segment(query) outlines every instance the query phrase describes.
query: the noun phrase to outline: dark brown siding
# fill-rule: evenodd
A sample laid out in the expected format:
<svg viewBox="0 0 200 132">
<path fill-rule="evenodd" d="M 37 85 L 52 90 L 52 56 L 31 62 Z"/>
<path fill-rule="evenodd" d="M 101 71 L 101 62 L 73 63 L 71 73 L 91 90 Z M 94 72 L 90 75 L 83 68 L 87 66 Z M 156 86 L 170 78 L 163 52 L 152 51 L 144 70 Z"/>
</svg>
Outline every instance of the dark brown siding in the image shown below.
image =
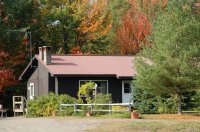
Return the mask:
<svg viewBox="0 0 200 132">
<path fill-rule="evenodd" d="M 55 85 L 51 83 L 49 84 L 49 75 L 48 71 L 42 64 L 38 63 L 38 65 L 37 69 L 36 69 L 28 80 L 27 87 L 28 89 L 28 85 L 31 83 L 34 83 L 34 93 L 35 97 L 39 96 L 48 95 L 49 91 L 52 91 L 53 89 L 54 88 L 49 89 L 49 85 L 53 85 Z M 27 99 L 30 99 L 29 91 L 27 88 Z M 50 81 L 53 80 L 52 78 Z"/>
<path fill-rule="evenodd" d="M 107 78 L 100 77 L 102 78 L 96 77 L 58 77 L 58 82 L 59 94 L 67 94 L 74 97 L 77 97 L 77 93 L 79 88 L 79 80 L 108 80 L 108 93 L 110 93 L 112 94 L 112 98 L 113 102 L 117 103 L 118 101 L 118 103 L 122 102 L 122 80 L 116 79 L 118 78 L 110 77 L 105 77 Z"/>
<path fill-rule="evenodd" d="M 27 99 L 30 99 L 30 93 L 29 95 L 30 90 L 29 92 L 28 87 L 30 83 L 34 83 L 34 95 L 37 96 L 38 96 L 38 89 L 39 85 L 38 76 L 38 67 L 33 73 L 29 79 L 27 83 Z"/>
<path fill-rule="evenodd" d="M 113 104 L 114 103 L 121 103 L 122 101 L 122 80 L 120 80 L 116 78 L 110 78 L 109 81 L 109 93 L 113 94 L 112 95 Z"/>
<path fill-rule="evenodd" d="M 62 77 L 58 77 L 58 93 L 61 94 L 67 94 L 73 97 L 77 97 L 77 94 L 79 86 L 79 79 L 77 78 L 73 78 L 69 77 L 71 78 Z"/>
<path fill-rule="evenodd" d="M 114 103 L 121 103 L 122 101 L 122 80 L 118 79 L 114 77 L 57 77 L 58 79 L 58 93 L 61 94 L 67 94 L 73 97 L 76 97 L 77 99 L 77 94 L 79 87 L 79 80 L 108 80 L 108 93 L 111 93 L 112 95 L 112 99 Z M 35 89 L 35 96 L 41 96 L 48 95 L 49 92 L 55 92 L 55 77 L 51 76 L 51 75 L 45 67 L 40 63 L 38 63 L 38 67 L 37 68 L 31 76 L 28 81 L 28 84 L 33 83 L 34 83 Z M 27 90 L 27 97 L 29 100 L 29 90 Z"/>
<path fill-rule="evenodd" d="M 48 89 L 49 83 L 49 78 L 48 80 L 49 75 L 48 70 L 40 63 L 38 63 L 38 67 L 39 71 L 38 73 L 39 77 L 39 96 L 41 96 L 48 95 L 49 91 L 49 87 Z"/>
</svg>

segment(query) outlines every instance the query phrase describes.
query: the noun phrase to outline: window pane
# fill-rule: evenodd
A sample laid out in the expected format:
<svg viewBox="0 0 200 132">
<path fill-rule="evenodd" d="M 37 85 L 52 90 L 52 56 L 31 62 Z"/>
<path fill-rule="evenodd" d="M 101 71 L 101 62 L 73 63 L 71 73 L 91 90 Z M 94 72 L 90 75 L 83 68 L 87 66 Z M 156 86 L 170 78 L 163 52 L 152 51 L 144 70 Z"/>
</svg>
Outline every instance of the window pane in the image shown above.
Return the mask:
<svg viewBox="0 0 200 132">
<path fill-rule="evenodd" d="M 130 88 L 124 88 L 124 93 L 131 93 L 130 90 Z"/>
<path fill-rule="evenodd" d="M 31 96 L 33 96 L 34 89 L 32 85 L 31 90 Z"/>
<path fill-rule="evenodd" d="M 126 88 L 130 88 L 130 83 L 124 83 L 124 87 Z"/>
<path fill-rule="evenodd" d="M 97 93 L 101 93 L 106 94 L 107 92 L 107 82 L 105 81 L 95 81 L 95 82 L 97 85 Z"/>
<path fill-rule="evenodd" d="M 131 88 L 130 83 L 124 83 L 124 93 L 131 93 Z"/>
<path fill-rule="evenodd" d="M 99 80 L 95 81 L 91 80 L 87 80 L 85 81 L 80 81 L 80 86 L 86 84 L 84 83 L 90 82 L 90 81 L 95 83 L 96 85 L 97 83 L 96 91 L 97 95 L 99 93 L 107 94 L 107 81 L 97 81 Z M 95 90 L 94 89 L 94 91 L 95 91 Z"/>
<path fill-rule="evenodd" d="M 34 96 L 34 84 L 30 84 L 30 96 Z"/>
</svg>

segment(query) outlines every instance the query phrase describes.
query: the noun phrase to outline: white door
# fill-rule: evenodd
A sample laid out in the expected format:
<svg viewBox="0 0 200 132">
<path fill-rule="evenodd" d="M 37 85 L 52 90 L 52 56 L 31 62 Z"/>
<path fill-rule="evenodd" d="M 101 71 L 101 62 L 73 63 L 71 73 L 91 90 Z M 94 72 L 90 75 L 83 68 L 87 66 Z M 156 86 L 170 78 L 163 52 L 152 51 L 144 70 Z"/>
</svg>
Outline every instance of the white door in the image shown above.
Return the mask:
<svg viewBox="0 0 200 132">
<path fill-rule="evenodd" d="M 122 103 L 130 103 L 130 100 L 132 103 L 132 96 L 133 98 L 131 87 L 131 81 L 122 81 Z"/>
</svg>

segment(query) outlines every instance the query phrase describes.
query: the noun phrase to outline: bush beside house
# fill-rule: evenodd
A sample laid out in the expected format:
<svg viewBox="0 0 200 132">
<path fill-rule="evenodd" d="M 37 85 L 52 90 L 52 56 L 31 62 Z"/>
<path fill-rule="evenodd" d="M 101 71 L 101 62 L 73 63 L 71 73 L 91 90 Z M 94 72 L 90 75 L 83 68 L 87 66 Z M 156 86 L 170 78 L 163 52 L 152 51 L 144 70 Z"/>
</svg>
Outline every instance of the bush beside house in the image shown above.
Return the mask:
<svg viewBox="0 0 200 132">
<path fill-rule="evenodd" d="M 59 110 L 60 102 L 65 103 L 73 103 L 77 101 L 76 99 L 70 96 L 66 95 L 57 95 L 53 93 L 51 93 L 47 96 L 41 96 L 33 100 L 29 100 L 28 103 L 28 111 L 27 116 L 29 117 L 33 117 L 50 116 L 55 116 L 56 114 L 60 114 L 69 115 L 73 113 L 73 108 L 65 108 L 64 111 L 65 112 L 59 113 Z"/>
</svg>

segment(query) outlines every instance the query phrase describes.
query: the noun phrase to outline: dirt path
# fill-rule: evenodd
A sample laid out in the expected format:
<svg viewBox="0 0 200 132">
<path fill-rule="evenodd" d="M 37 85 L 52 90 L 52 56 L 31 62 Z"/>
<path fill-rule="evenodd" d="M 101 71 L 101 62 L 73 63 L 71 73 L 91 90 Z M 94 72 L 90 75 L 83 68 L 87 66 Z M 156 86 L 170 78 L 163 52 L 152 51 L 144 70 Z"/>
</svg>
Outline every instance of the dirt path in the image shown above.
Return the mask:
<svg viewBox="0 0 200 132">
<path fill-rule="evenodd" d="M 10 118 L 1 118 L 0 121 L 0 132 L 76 132 L 85 131 L 89 129 L 94 129 L 98 127 L 111 122 L 114 123 L 127 122 L 131 122 L 131 120 L 129 119 L 104 119 L 90 118 L 70 117 L 61 117 L 51 118 L 53 117 L 45 118 L 33 118 L 17 117 L 14 117 Z"/>
<path fill-rule="evenodd" d="M 190 132 L 200 132 L 200 116 L 198 115 L 186 115 L 180 116 L 169 114 L 166 115 L 164 114 L 160 115 L 142 115 L 146 118 L 144 119 L 139 119 L 135 120 L 131 119 L 116 119 L 106 118 L 88 117 L 90 118 L 84 117 L 56 117 L 36 118 L 16 117 L 4 118 L 0 118 L 0 132 L 80 132 L 84 131 L 95 132 L 120 132 L 124 131 L 129 132 L 136 131 L 148 131 L 146 132 L 154 131 L 158 131 L 160 130 L 174 132 L 178 131 L 183 132 L 187 131 Z"/>
</svg>

